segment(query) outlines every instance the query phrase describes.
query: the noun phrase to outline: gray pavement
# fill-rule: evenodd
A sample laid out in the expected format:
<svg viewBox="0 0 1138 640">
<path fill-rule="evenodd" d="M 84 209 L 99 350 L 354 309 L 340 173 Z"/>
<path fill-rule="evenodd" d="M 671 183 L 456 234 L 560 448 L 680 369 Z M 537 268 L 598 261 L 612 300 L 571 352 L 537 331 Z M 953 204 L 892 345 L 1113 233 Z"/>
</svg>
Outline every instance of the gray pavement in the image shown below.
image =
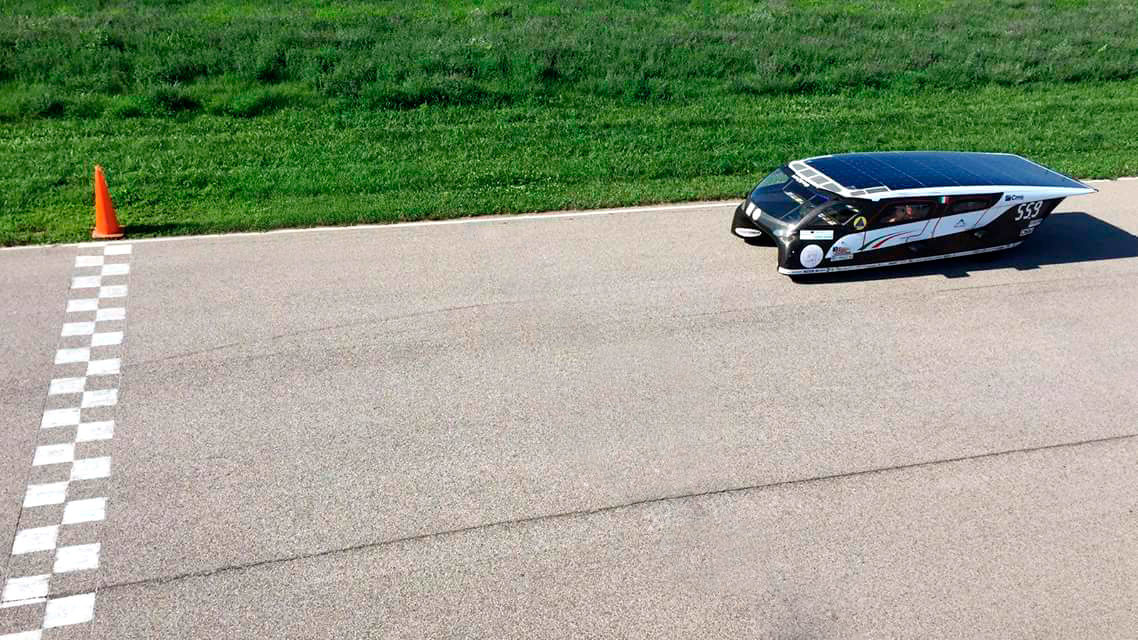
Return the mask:
<svg viewBox="0 0 1138 640">
<path fill-rule="evenodd" d="M 982 637 L 1129 638 L 1138 623 L 1135 611 L 1134 463 L 1138 442 L 1132 440 L 1006 456 L 757 490 L 664 501 L 588 515 L 480 529 L 161 583 L 147 583 L 105 590 L 94 637 L 229 638 L 459 637 L 512 638 L 709 638 Z"/>
<path fill-rule="evenodd" d="M 590 216 L 140 242 L 134 248 L 114 462 L 93 637 L 1101 637 L 1130 637 L 1138 624 L 1138 424 L 1138 343 L 1132 333 L 1138 298 L 1138 182 L 1113 182 L 1093 196 L 1070 199 L 1024 247 L 990 262 L 960 261 L 858 274 L 801 286 L 774 272 L 774 250 L 748 246 L 727 234 L 730 208 L 722 206 Z M 4 401 L 0 535 L 11 535 L 50 370 L 74 248 L 0 252 L 8 324 L 0 356 Z"/>
<path fill-rule="evenodd" d="M 0 253 L 0 582 L 7 578 L 8 554 L 17 525 L 26 480 L 29 476 L 33 450 L 53 366 L 53 359 L 59 338 L 69 285 L 74 250 L 37 248 Z"/>
</svg>

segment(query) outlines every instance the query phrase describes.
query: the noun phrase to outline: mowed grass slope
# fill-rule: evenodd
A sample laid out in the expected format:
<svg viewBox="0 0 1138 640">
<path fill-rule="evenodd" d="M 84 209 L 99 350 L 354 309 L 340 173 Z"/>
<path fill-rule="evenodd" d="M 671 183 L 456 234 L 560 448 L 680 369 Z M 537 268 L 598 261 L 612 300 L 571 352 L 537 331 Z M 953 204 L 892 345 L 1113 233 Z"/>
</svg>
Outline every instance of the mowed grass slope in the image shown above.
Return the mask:
<svg viewBox="0 0 1138 640">
<path fill-rule="evenodd" d="M 738 196 L 769 168 L 794 157 L 841 151 L 926 148 L 1013 151 L 1084 178 L 1138 174 L 1138 6 L 1119 2 L 612 2 L 587 1 L 552 3 L 457 2 L 100 2 L 96 3 L 0 2 L 0 244 L 82 240 L 90 224 L 91 164 L 105 165 L 120 217 L 133 234 L 187 233 L 413 219 Z"/>
</svg>

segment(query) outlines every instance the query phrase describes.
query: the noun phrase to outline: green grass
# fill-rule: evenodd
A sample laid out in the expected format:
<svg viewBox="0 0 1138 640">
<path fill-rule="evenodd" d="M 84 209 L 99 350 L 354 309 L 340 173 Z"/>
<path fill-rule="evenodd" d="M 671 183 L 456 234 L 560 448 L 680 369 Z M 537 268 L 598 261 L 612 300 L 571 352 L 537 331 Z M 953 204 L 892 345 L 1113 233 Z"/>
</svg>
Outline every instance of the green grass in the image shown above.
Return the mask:
<svg viewBox="0 0 1138 640">
<path fill-rule="evenodd" d="M 1013 151 L 1083 178 L 1138 174 L 1138 6 L 1120 2 L 768 2 L 733 1 L 516 3 L 464 1 L 419 3 L 287 2 L 0 2 L 0 245 L 64 241 L 86 238 L 91 216 L 91 164 L 104 165 L 121 220 L 135 236 L 415 219 L 738 196 L 770 167 L 797 156 L 853 150 L 926 148 Z"/>
</svg>

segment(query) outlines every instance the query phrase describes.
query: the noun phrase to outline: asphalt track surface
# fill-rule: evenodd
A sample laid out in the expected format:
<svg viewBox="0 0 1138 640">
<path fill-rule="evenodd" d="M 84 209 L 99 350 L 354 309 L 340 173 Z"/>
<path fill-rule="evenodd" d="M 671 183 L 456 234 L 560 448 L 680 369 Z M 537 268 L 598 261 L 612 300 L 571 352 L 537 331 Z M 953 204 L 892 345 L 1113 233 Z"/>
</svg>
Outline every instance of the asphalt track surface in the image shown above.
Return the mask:
<svg viewBox="0 0 1138 640">
<path fill-rule="evenodd" d="M 774 249 L 749 246 L 727 234 L 731 208 L 723 204 L 595 215 L 486 219 L 471 223 L 247 235 L 134 243 L 123 364 L 101 564 L 84 585 L 98 589 L 94 621 L 81 629 L 83 638 L 663 638 L 980 637 L 1133 638 L 1138 621 L 1138 181 L 1098 183 L 1101 193 L 1066 201 L 1028 243 L 991 261 L 964 259 L 795 283 L 775 272 Z M 0 250 L 0 443 L 0 540 L 11 541 L 34 451 L 76 247 Z M 0 609 L 0 635 L 16 630 L 12 609 Z M 72 594 L 76 582 L 52 582 L 53 596 Z"/>
</svg>

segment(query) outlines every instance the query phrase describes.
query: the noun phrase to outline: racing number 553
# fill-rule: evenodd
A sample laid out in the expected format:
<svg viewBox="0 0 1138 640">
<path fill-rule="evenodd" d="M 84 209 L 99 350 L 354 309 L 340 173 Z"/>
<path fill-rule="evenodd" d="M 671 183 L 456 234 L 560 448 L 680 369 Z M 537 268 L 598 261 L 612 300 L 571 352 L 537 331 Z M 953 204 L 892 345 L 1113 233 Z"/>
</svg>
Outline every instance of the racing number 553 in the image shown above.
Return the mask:
<svg viewBox="0 0 1138 640">
<path fill-rule="evenodd" d="M 1016 207 L 1017 214 L 1014 219 L 1016 221 L 1033 219 L 1037 217 L 1041 214 L 1043 206 L 1043 201 L 1040 200 L 1021 204 Z"/>
</svg>

